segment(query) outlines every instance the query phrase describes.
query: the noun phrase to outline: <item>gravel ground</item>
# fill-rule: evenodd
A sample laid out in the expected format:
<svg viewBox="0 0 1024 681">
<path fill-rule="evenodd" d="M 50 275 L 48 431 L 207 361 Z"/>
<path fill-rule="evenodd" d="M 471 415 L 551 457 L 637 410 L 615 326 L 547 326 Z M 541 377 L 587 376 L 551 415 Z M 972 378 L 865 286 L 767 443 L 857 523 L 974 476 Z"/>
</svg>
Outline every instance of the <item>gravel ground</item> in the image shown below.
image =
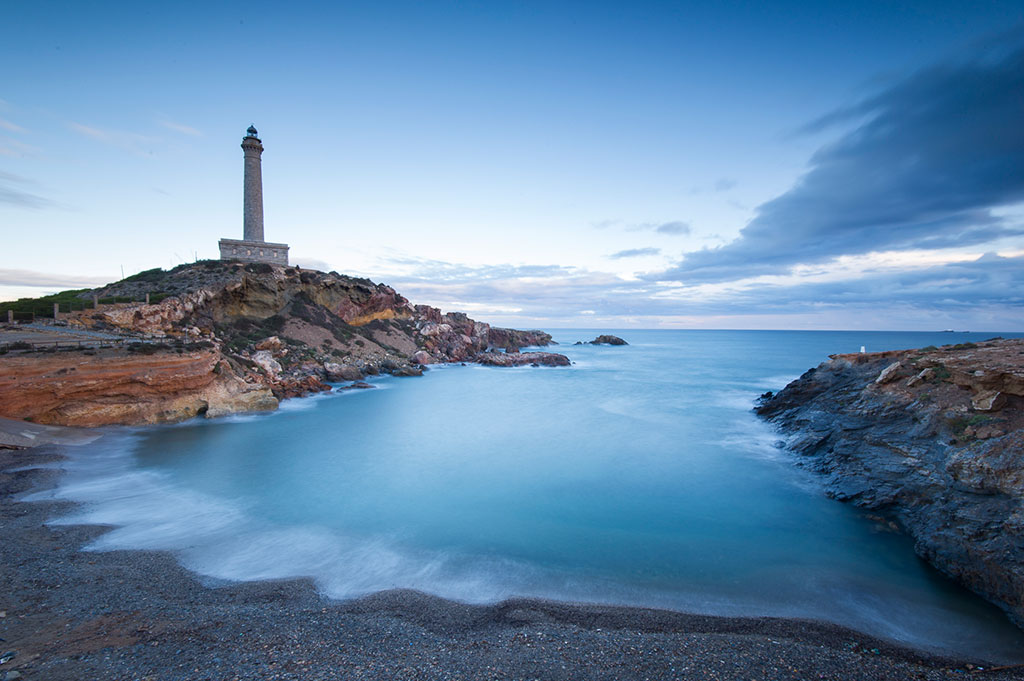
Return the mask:
<svg viewBox="0 0 1024 681">
<path fill-rule="evenodd" d="M 52 486 L 58 473 L 49 469 L 10 470 L 60 458 L 58 447 L 0 452 L 0 660 L 16 655 L 0 665 L 0 680 L 9 678 L 81 681 L 85 679 L 221 680 L 244 679 L 575 679 L 598 680 L 659 679 L 772 680 L 999 679 L 1024 678 L 1024 668 L 978 672 L 962 660 L 944 659 L 889 644 L 838 626 L 811 621 L 770 618 L 723 618 L 645 609 L 578 605 L 526 599 L 509 600 L 492 606 L 472 606 L 400 589 L 345 602 L 326 600 L 305 580 L 235 584 L 212 589 L 202 585 L 167 554 L 141 551 L 90 553 L 79 549 L 105 529 L 91 526 L 45 526 L 45 521 L 68 509 L 66 504 L 17 502 L 18 495 Z"/>
</svg>

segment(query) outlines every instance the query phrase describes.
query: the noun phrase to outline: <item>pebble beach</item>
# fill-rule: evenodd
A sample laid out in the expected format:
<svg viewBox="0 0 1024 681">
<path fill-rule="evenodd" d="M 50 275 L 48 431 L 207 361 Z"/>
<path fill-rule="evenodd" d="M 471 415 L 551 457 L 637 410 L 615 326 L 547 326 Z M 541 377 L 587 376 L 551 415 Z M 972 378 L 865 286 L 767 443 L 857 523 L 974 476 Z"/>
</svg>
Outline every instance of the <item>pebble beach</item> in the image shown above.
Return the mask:
<svg viewBox="0 0 1024 681">
<path fill-rule="evenodd" d="M 385 591 L 348 601 L 331 601 L 318 594 L 309 580 L 204 585 L 166 553 L 138 551 L 89 552 L 81 550 L 105 527 L 48 525 L 47 521 L 69 511 L 67 502 L 21 502 L 21 496 L 54 486 L 59 474 L 60 446 L 51 445 L 29 450 L 0 450 L 0 520 L 5 538 L 0 544 L 0 636 L 3 649 L 0 679 L 220 680 L 225 679 L 804 679 L 1024 679 L 1023 668 L 998 669 L 981 660 L 944 658 L 887 643 L 865 634 L 826 623 L 775 618 L 726 618 L 638 608 L 584 605 L 516 598 L 492 605 L 467 605 L 408 590 Z"/>
</svg>

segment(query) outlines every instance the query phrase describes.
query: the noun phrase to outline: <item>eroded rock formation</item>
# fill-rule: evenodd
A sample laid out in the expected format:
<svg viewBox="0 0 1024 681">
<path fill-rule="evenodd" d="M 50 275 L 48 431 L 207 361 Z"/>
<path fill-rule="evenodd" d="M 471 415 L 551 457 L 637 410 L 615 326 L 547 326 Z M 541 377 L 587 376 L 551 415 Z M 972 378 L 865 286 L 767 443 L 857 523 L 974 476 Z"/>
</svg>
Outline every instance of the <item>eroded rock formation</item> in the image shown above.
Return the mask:
<svg viewBox="0 0 1024 681">
<path fill-rule="evenodd" d="M 568 365 L 565 356 L 540 353 L 513 363 L 520 347 L 549 345 L 551 336 L 543 332 L 496 328 L 458 313 L 444 313 L 430 306 L 413 305 L 390 287 L 363 279 L 284 266 L 206 261 L 168 271 L 150 270 L 99 290 L 82 293 L 82 298 L 149 298 L 155 302 L 107 305 L 66 316 L 68 326 L 116 333 L 138 341 L 135 347 L 101 351 L 15 352 L 6 355 L 0 375 L 0 415 L 68 426 L 176 421 L 195 416 L 275 408 L 278 400 L 330 389 L 326 381 L 354 381 L 383 372 L 406 377 L 422 375 L 424 365 L 448 362 L 491 362 L 492 349 L 517 350 L 501 366 L 519 363 Z"/>
<path fill-rule="evenodd" d="M 826 476 L 828 493 L 839 499 L 889 515 L 914 538 L 917 552 L 939 569 L 1008 611 L 1019 624 L 1024 622 L 1024 339 L 998 340 L 908 351 L 836 356 L 808 372 L 774 396 L 766 395 L 756 411 L 776 424 L 787 437 L 786 446 L 799 455 L 801 464 Z"/>
</svg>

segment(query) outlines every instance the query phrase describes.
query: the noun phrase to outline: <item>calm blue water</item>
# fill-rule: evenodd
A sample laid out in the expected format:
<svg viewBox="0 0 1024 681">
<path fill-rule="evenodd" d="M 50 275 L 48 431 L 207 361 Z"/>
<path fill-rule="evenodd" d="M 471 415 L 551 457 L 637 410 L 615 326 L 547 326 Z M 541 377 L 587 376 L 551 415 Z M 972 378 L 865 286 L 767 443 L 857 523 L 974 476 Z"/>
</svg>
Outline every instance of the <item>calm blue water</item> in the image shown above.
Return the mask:
<svg viewBox="0 0 1024 681">
<path fill-rule="evenodd" d="M 175 550 L 183 564 L 211 581 L 312 576 L 324 593 L 341 598 L 403 586 L 477 603 L 514 595 L 656 606 L 711 613 L 799 616 L 844 623 L 869 633 L 933 649 L 1005 660 L 1024 660 L 1024 639 L 1000 612 L 945 580 L 916 558 L 908 538 L 883 531 L 859 510 L 826 498 L 816 477 L 793 466 L 791 456 L 772 445 L 778 437 L 751 413 L 752 401 L 765 390 L 777 390 L 831 353 L 906 348 L 988 338 L 991 334 L 727 331 L 622 331 L 629 347 L 571 346 L 596 331 L 556 331 L 555 338 L 575 363 L 571 368 L 440 367 L 416 379 L 380 378 L 375 389 L 288 401 L 278 413 L 113 432 L 94 445 L 76 450 L 57 496 L 86 502 L 79 512 L 58 522 L 106 523 L 118 527 L 97 540 L 91 549 L 151 548 Z"/>
</svg>

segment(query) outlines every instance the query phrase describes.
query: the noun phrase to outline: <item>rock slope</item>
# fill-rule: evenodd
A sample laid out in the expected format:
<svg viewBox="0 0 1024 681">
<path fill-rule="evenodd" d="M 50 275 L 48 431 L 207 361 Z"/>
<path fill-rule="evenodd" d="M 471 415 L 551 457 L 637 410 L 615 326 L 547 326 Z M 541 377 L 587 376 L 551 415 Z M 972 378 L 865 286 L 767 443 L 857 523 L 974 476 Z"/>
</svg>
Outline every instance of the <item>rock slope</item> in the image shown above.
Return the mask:
<svg viewBox="0 0 1024 681">
<path fill-rule="evenodd" d="M 412 305 L 392 288 L 363 279 L 284 266 L 206 261 L 169 270 L 150 270 L 97 290 L 84 292 L 81 297 L 160 300 L 154 304 L 130 303 L 107 305 L 64 316 L 62 322 L 72 327 L 113 332 L 137 342 L 114 349 L 47 352 L 9 351 L 0 367 L 0 415 L 62 425 L 93 425 L 174 422 L 202 414 L 209 416 L 275 408 L 280 399 L 331 389 L 327 381 L 354 381 L 383 372 L 403 376 L 421 375 L 424 365 L 447 362 L 478 362 L 498 366 L 523 364 L 568 365 L 566 357 L 552 353 L 519 353 L 520 347 L 549 345 L 551 336 L 543 332 L 496 328 L 458 313 L 444 313 L 430 306 Z"/>
<path fill-rule="evenodd" d="M 776 395 L 766 394 L 757 410 L 788 436 L 786 446 L 799 455 L 801 464 L 826 476 L 828 492 L 838 499 L 886 514 L 914 538 L 917 553 L 948 575 L 1005 609 L 1018 624 L 1024 623 L 1024 339 L 997 340 L 907 351 L 832 356 L 830 360 L 809 371 Z"/>
</svg>

